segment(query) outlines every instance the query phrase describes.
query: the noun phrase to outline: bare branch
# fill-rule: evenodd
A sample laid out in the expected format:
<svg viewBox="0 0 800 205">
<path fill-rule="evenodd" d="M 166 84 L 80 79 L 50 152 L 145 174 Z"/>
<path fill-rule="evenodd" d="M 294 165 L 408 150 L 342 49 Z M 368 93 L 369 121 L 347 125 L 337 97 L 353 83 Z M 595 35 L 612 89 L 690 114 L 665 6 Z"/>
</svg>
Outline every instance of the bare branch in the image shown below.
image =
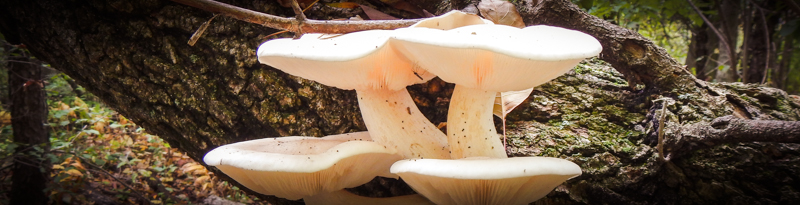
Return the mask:
<svg viewBox="0 0 800 205">
<path fill-rule="evenodd" d="M 409 26 L 423 19 L 399 20 L 376 20 L 354 21 L 313 20 L 306 20 L 301 24 L 296 18 L 288 18 L 271 15 L 241 8 L 211 0 L 173 0 L 173 1 L 210 12 L 217 13 L 247 22 L 253 23 L 276 29 L 289 31 L 297 33 L 301 31 L 304 33 L 346 33 L 365 30 L 379 29 L 388 30 Z"/>
<path fill-rule="evenodd" d="M 744 142 L 768 142 L 791 143 L 800 143 L 800 121 L 758 120 L 753 120 L 741 119 L 731 115 L 717 118 L 710 122 L 701 122 L 683 126 L 675 131 L 679 133 L 666 140 L 665 145 L 665 149 L 671 159 L 690 153 L 695 150 L 703 149 L 725 144 Z"/>
</svg>

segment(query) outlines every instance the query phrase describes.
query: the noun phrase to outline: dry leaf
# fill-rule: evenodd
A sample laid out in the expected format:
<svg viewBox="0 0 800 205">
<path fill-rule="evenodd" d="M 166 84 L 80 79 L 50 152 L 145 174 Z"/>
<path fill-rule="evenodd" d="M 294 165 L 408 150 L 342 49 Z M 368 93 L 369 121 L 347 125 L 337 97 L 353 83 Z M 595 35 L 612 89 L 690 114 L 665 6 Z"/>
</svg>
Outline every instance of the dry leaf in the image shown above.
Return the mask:
<svg viewBox="0 0 800 205">
<path fill-rule="evenodd" d="M 505 129 L 506 125 L 506 121 L 505 116 L 511 111 L 523 102 L 529 96 L 533 89 L 534 88 L 530 88 L 525 90 L 519 91 L 511 91 L 498 93 L 495 99 L 495 103 L 493 107 L 493 113 L 501 118 L 503 125 L 503 131 L 502 129 L 503 137 L 503 146 L 506 147 L 506 131 Z"/>
<path fill-rule="evenodd" d="M 486 19 L 490 20 L 496 24 L 508 25 L 520 28 L 524 28 L 525 24 L 522 19 L 515 6 L 511 3 L 507 1 L 501 0 L 483 0 L 478 4 L 478 9 L 481 15 Z"/>
<path fill-rule="evenodd" d="M 194 162 L 190 163 L 188 163 L 181 167 L 181 173 L 188 174 L 193 172 L 197 170 L 201 170 L 205 168 L 201 165 Z"/>
<path fill-rule="evenodd" d="M 493 109 L 493 114 L 504 119 L 506 115 L 519 105 L 526 99 L 527 99 L 531 92 L 532 92 L 533 88 L 530 88 L 525 90 L 519 91 L 511 91 L 498 93 L 495 102 Z"/>
</svg>

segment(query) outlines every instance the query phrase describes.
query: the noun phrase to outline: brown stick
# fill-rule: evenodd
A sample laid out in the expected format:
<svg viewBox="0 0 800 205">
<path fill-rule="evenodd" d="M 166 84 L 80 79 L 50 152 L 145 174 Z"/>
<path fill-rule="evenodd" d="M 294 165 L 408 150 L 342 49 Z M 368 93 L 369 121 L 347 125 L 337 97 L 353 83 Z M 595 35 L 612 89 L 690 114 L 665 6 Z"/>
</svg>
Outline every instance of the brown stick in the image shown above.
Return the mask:
<svg viewBox="0 0 800 205">
<path fill-rule="evenodd" d="M 667 151 L 670 159 L 675 158 L 690 153 L 695 150 L 713 147 L 722 144 L 726 144 L 744 142 L 768 142 L 791 143 L 800 143 L 800 121 L 758 120 L 753 120 L 741 119 L 730 115 L 717 118 L 710 122 L 702 122 L 683 126 L 676 131 L 677 134 L 670 138 L 666 139 L 665 146 L 665 151 Z"/>
<path fill-rule="evenodd" d="M 398 28 L 407 27 L 421 20 L 422 19 L 398 20 L 376 20 L 354 21 L 311 20 L 305 20 L 302 24 L 297 19 L 281 17 L 262 13 L 233 6 L 211 0 L 174 0 L 172 1 L 211 12 L 217 13 L 247 22 L 253 23 L 276 29 L 285 30 L 296 33 L 346 33 L 358 31 L 376 29 L 389 30 Z"/>
</svg>

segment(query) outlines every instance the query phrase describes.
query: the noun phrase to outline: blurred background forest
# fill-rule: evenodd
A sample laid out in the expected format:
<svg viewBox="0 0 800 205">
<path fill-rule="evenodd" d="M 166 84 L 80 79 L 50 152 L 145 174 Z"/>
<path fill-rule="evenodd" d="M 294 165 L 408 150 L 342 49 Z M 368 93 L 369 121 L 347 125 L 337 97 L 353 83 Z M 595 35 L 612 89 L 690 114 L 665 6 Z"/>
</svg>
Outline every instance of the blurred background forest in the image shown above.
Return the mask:
<svg viewBox="0 0 800 205">
<path fill-rule="evenodd" d="M 0 97 L 1 106 L 0 115 L 0 204 L 8 204 L 12 178 L 11 168 L 15 160 L 15 155 L 24 154 L 35 155 L 42 164 L 51 164 L 41 170 L 49 173 L 51 179 L 45 190 L 52 203 L 83 204 L 89 202 L 123 203 L 144 200 L 156 204 L 204 203 L 221 198 L 242 203 L 256 203 L 257 199 L 217 178 L 202 166 L 165 142 L 105 106 L 96 98 L 46 62 L 30 61 L 45 70 L 45 80 L 41 82 L 45 88 L 48 114 L 49 149 L 35 146 L 20 151 L 12 139 L 9 95 L 17 91 L 7 84 L 14 72 L 5 72 L 7 63 L 19 61 L 26 56 L 25 45 L 12 45 L 3 41 L 0 50 Z M 658 0 L 610 1 L 572 0 L 578 5 L 592 14 L 646 36 L 664 48 L 698 78 L 713 82 L 739 82 L 761 84 L 782 89 L 791 94 L 800 94 L 800 53 L 794 48 L 800 48 L 800 2 L 793 0 Z M 335 1 L 322 0 L 315 6 L 334 6 Z"/>
</svg>

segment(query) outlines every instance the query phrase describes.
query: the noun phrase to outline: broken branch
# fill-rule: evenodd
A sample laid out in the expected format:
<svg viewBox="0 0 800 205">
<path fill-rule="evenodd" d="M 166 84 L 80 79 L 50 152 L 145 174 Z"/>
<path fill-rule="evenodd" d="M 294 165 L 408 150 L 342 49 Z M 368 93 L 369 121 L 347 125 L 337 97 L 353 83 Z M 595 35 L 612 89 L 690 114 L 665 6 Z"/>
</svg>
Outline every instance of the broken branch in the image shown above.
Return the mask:
<svg viewBox="0 0 800 205">
<path fill-rule="evenodd" d="M 375 29 L 388 30 L 409 26 L 423 19 L 399 20 L 375 20 L 353 21 L 346 20 L 344 21 L 322 20 L 305 20 L 302 24 L 296 19 L 277 16 L 262 13 L 210 0 L 174 0 L 172 1 L 211 12 L 217 13 L 247 22 L 257 24 L 276 29 L 299 33 L 301 31 L 305 33 L 346 33 L 365 30 L 371 30 Z"/>
<path fill-rule="evenodd" d="M 669 154 L 669 158 L 673 158 L 690 153 L 695 150 L 713 147 L 722 144 L 726 144 L 744 142 L 767 142 L 790 143 L 800 143 L 800 121 L 758 120 L 753 120 L 741 119 L 731 115 L 717 118 L 710 122 L 701 122 L 684 126 L 677 131 L 675 137 L 665 139 L 665 149 Z"/>
</svg>

